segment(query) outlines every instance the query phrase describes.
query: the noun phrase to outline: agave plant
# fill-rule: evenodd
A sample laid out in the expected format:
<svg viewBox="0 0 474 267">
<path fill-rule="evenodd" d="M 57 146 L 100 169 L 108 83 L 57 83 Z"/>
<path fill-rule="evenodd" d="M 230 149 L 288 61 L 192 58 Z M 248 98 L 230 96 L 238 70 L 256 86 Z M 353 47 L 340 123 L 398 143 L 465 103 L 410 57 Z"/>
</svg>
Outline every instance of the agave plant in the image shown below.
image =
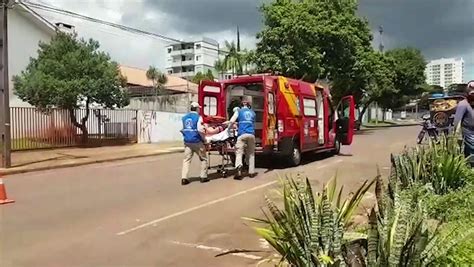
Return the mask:
<svg viewBox="0 0 474 267">
<path fill-rule="evenodd" d="M 394 175 L 398 180 L 403 188 L 407 188 L 417 184 L 427 184 L 431 185 L 437 194 L 444 194 L 453 189 L 457 189 L 461 187 L 468 181 L 473 180 L 474 174 L 469 165 L 467 160 L 464 156 L 455 138 L 451 136 L 446 137 L 442 136 L 438 142 L 431 142 L 428 147 L 420 146 L 406 151 L 398 156 L 392 156 L 392 170 Z"/>
<path fill-rule="evenodd" d="M 258 234 L 263 238 L 278 252 L 281 257 L 280 263 L 286 263 L 292 266 L 346 266 L 349 261 L 349 255 L 357 254 L 347 250 L 351 249 L 350 243 L 360 235 L 345 235 L 348 224 L 364 195 L 373 183 L 365 182 L 354 194 L 343 200 L 341 187 L 337 192 L 337 182 L 335 177 L 324 187 L 322 192 L 314 195 L 309 180 L 298 177 L 297 179 L 289 178 L 282 182 L 283 209 L 279 208 L 274 202 L 266 198 L 267 207 L 269 212 L 264 212 L 265 219 L 246 219 L 255 222 L 264 224 L 264 226 L 255 228 Z"/>
<path fill-rule="evenodd" d="M 428 219 L 423 201 L 427 192 L 426 187 L 414 187 L 408 190 L 398 190 L 398 186 L 391 181 L 388 186 L 388 198 L 384 198 L 382 179 L 377 179 L 375 187 L 382 191 L 377 194 L 378 209 L 372 209 L 369 216 L 369 225 L 367 247 L 367 266 L 434 266 L 457 244 L 470 237 L 474 234 L 474 229 L 465 225 L 447 225 Z"/>
</svg>

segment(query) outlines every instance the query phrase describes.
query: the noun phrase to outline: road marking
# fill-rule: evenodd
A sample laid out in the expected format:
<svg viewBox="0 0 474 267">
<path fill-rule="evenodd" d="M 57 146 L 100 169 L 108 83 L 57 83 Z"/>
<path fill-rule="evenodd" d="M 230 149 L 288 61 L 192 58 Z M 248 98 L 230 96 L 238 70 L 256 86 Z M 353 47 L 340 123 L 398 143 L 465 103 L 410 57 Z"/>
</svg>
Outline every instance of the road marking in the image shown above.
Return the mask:
<svg viewBox="0 0 474 267">
<path fill-rule="evenodd" d="M 193 207 L 185 210 L 174 213 L 164 217 L 159 218 L 124 231 L 117 233 L 118 236 L 124 235 L 152 225 L 155 225 L 161 222 L 183 215 L 197 210 L 203 208 L 234 198 L 243 195 L 272 185 L 279 182 L 278 179 L 246 190 L 224 197 Z M 339 163 L 344 160 L 339 159 L 339 160 L 318 166 L 315 168 L 318 169 L 326 167 L 331 164 L 335 163 Z"/>
<path fill-rule="evenodd" d="M 232 253 L 231 250 L 208 246 L 204 245 L 196 244 L 186 243 L 175 241 L 171 241 L 171 243 L 182 246 L 199 249 L 217 252 L 220 254 L 224 254 L 227 253 L 234 256 L 250 259 L 255 260 L 260 260 L 263 258 L 260 256 L 254 255 L 241 252 Z"/>
</svg>

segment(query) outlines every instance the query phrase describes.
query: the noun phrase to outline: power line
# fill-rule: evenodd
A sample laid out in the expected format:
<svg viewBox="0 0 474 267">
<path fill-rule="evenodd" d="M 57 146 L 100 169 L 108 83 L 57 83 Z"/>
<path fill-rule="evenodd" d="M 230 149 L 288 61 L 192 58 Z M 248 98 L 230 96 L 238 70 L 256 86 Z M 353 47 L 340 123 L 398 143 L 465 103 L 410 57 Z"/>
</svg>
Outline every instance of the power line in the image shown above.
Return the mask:
<svg viewBox="0 0 474 267">
<path fill-rule="evenodd" d="M 76 18 L 104 25 L 122 30 L 136 34 L 154 37 L 170 42 L 182 44 L 186 42 L 170 37 L 164 35 L 143 30 L 116 23 L 111 22 L 83 15 L 78 13 L 63 9 L 43 4 L 26 1 L 21 1 L 19 2 L 29 7 L 45 11 L 59 14 Z M 219 52 L 218 53 L 227 54 L 230 52 L 208 47 L 205 47 L 206 49 Z"/>
</svg>

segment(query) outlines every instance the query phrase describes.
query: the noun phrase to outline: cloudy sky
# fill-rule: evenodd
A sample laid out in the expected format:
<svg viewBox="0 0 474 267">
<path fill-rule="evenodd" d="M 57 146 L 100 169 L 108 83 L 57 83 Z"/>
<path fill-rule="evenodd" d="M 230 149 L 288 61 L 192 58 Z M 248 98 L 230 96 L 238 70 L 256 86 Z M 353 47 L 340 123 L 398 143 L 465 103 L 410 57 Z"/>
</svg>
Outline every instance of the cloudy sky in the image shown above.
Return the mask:
<svg viewBox="0 0 474 267">
<path fill-rule="evenodd" d="M 221 42 L 234 39 L 237 24 L 240 28 L 243 46 L 250 48 L 255 47 L 255 35 L 261 27 L 261 17 L 258 8 L 264 0 L 74 0 L 29 0 L 33 2 L 40 2 L 104 20 L 158 33 L 178 39 L 189 40 L 198 39 L 203 36 L 213 38 Z M 378 25 L 384 25 L 384 42 L 387 49 L 397 47 L 412 46 L 421 49 L 427 59 L 446 57 L 463 57 L 466 63 L 466 80 L 474 79 L 474 0 L 360 0 L 360 15 L 367 17 L 374 32 L 374 45 L 378 45 Z M 122 64 L 145 68 L 150 65 L 155 65 L 163 69 L 165 61 L 165 52 L 164 47 L 169 43 L 159 39 L 137 35 L 112 28 L 53 13 L 41 11 L 43 15 L 54 22 L 61 21 L 75 25 L 80 35 L 100 40 L 103 49 L 110 53 L 113 58 Z"/>
</svg>

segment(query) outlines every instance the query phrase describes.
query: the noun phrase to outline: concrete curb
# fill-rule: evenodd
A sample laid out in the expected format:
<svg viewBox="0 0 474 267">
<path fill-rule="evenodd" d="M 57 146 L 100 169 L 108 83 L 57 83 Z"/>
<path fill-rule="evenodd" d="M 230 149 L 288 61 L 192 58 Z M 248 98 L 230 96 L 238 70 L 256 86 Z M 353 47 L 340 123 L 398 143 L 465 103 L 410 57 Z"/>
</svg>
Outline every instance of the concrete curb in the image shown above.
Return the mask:
<svg viewBox="0 0 474 267">
<path fill-rule="evenodd" d="M 160 152 L 155 152 L 144 154 L 135 155 L 119 157 L 115 158 L 103 159 L 94 160 L 82 162 L 69 163 L 58 165 L 39 167 L 27 169 L 17 169 L 13 168 L 9 169 L 0 169 L 0 175 L 10 175 L 41 171 L 59 169 L 75 167 L 94 164 L 119 161 L 131 159 L 165 155 L 179 153 L 184 151 L 184 148 L 171 148 L 171 149 L 159 151 Z"/>
<path fill-rule="evenodd" d="M 382 128 L 390 128 L 405 127 L 420 126 L 420 123 L 412 123 L 408 124 L 400 124 L 390 125 L 374 126 L 362 125 L 363 128 L 371 129 Z"/>
</svg>

